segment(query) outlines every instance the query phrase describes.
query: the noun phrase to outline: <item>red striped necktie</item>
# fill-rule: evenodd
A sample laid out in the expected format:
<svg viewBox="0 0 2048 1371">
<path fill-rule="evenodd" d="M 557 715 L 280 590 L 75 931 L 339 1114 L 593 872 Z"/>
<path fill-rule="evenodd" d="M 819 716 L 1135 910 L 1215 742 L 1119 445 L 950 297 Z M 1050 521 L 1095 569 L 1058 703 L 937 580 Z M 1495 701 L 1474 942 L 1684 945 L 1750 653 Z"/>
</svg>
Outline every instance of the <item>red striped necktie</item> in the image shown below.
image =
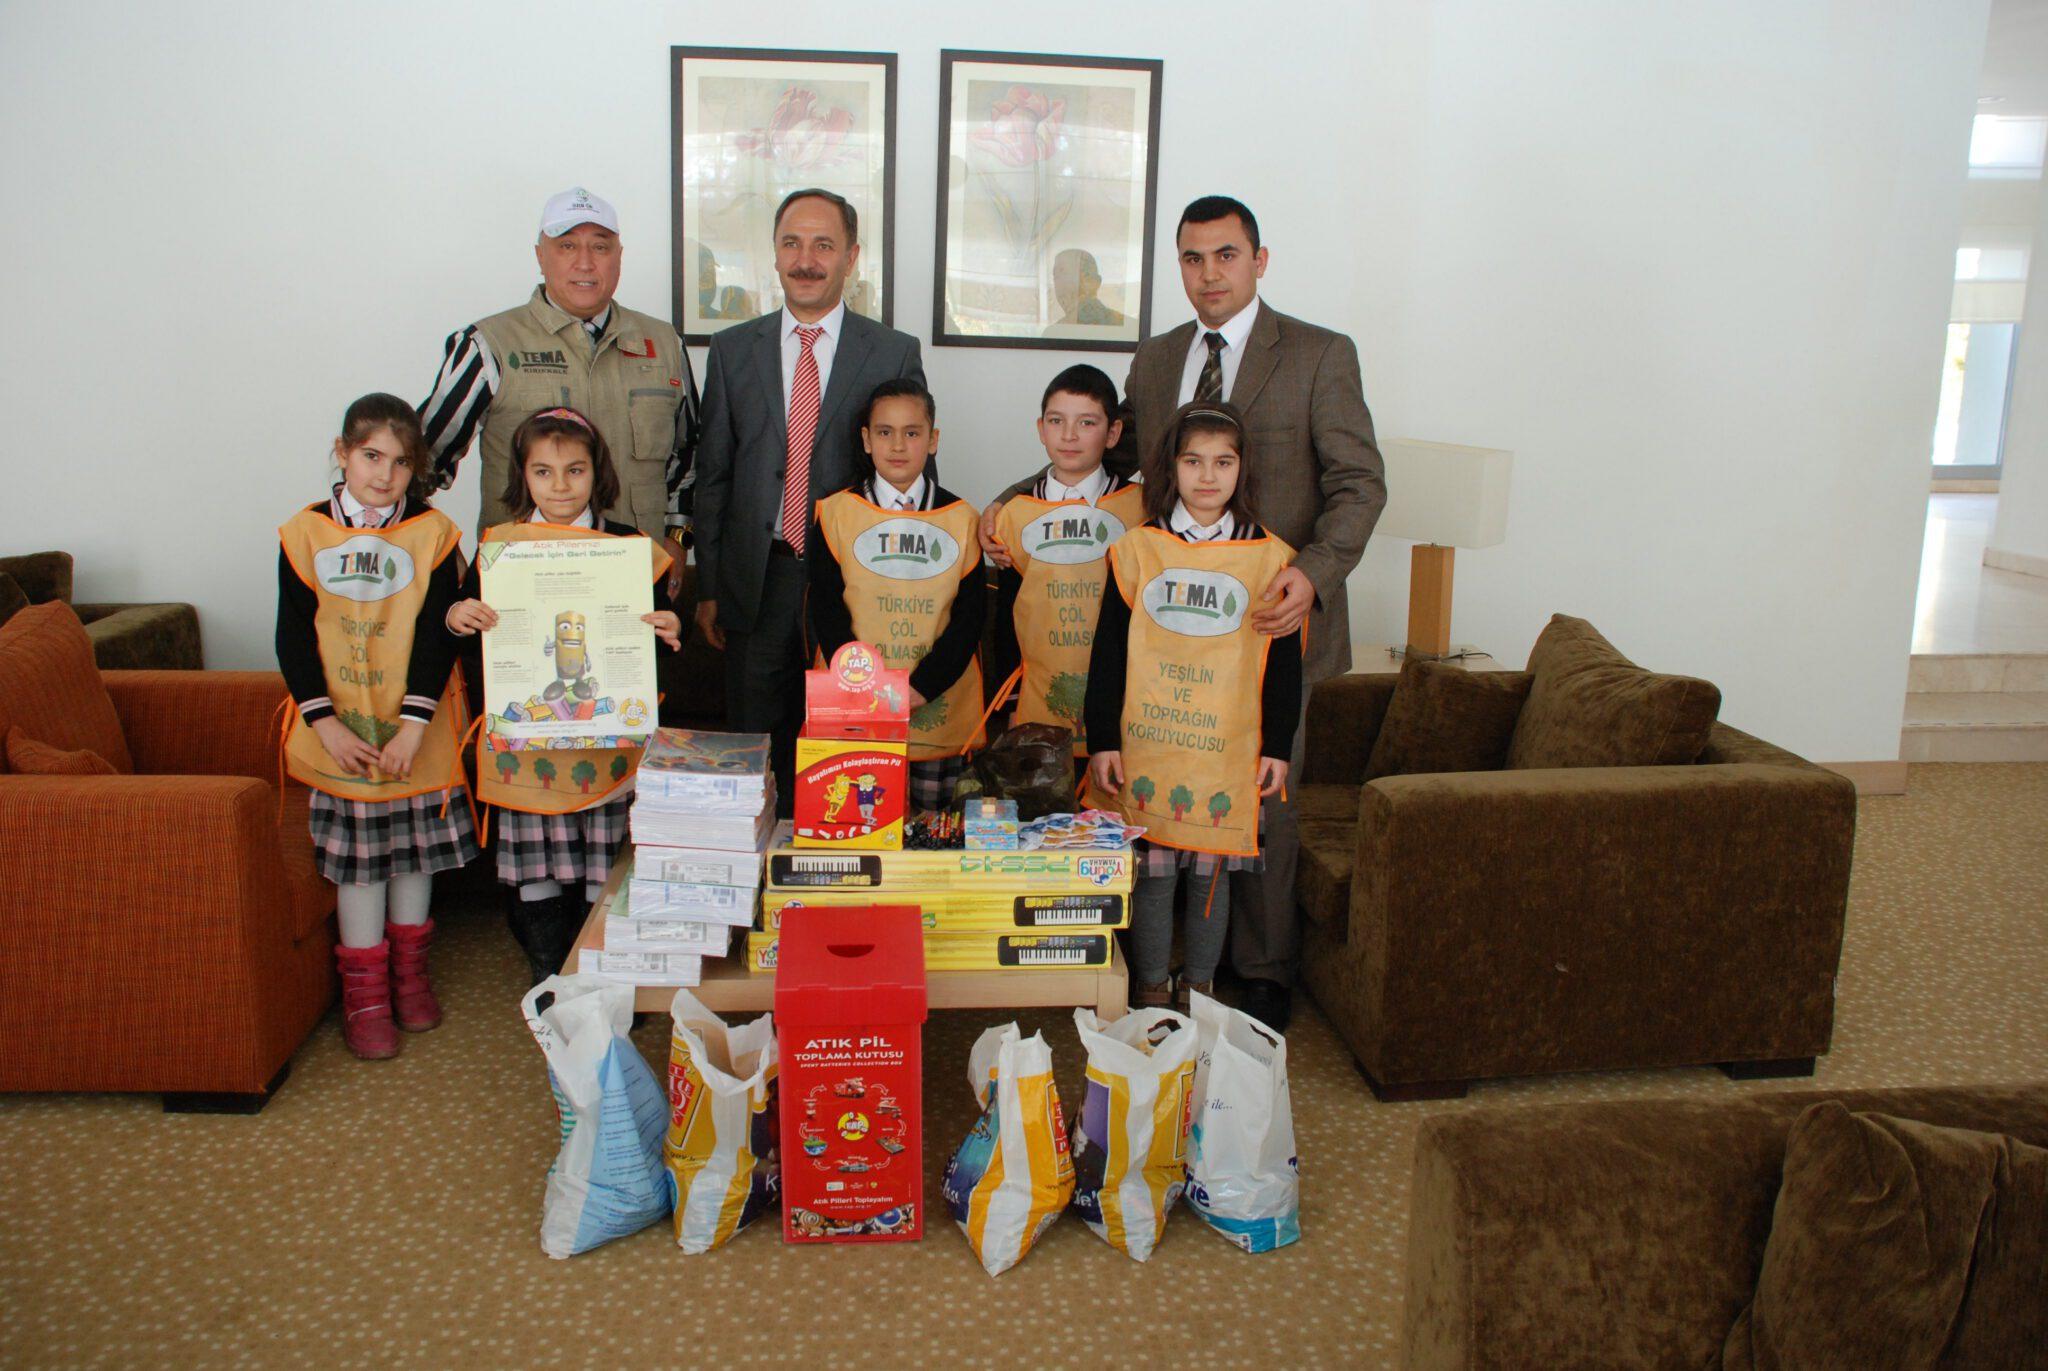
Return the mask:
<svg viewBox="0 0 2048 1371">
<path fill-rule="evenodd" d="M 782 537 L 798 555 L 803 555 L 810 509 L 810 460 L 820 411 L 821 393 L 819 370 L 813 347 L 824 331 L 821 326 L 797 326 L 801 349 L 791 384 L 787 423 L 787 454 L 781 524 Z"/>
</svg>

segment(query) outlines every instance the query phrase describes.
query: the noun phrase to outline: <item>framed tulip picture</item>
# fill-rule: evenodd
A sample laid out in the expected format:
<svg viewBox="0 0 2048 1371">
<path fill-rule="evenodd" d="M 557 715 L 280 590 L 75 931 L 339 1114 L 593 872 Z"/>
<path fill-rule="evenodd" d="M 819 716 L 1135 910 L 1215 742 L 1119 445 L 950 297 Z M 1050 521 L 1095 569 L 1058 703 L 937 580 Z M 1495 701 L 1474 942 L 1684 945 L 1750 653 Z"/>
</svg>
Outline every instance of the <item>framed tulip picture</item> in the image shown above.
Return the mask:
<svg viewBox="0 0 2048 1371">
<path fill-rule="evenodd" d="M 933 342 L 948 345 L 1132 351 L 1148 335 L 1163 63 L 1153 60 L 945 50 L 941 54 L 938 188 Z"/>
<path fill-rule="evenodd" d="M 844 292 L 848 308 L 892 325 L 896 54 L 675 46 L 671 48 L 672 217 L 674 322 L 686 343 L 705 344 L 721 329 L 782 307 L 772 239 L 775 210 L 790 191 L 817 186 L 845 197 L 856 213 L 860 255 Z"/>
</svg>

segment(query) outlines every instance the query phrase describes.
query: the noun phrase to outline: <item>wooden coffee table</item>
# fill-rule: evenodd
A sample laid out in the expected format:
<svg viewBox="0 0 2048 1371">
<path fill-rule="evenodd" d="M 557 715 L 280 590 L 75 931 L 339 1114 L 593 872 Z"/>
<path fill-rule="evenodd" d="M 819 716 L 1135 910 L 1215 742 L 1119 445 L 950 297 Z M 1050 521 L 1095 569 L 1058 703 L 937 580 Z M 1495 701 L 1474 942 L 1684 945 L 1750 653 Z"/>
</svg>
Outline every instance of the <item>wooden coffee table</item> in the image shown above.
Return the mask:
<svg viewBox="0 0 2048 1371">
<path fill-rule="evenodd" d="M 1127 1013 L 1128 971 L 1120 949 L 1113 940 L 1110 964 L 1099 968 L 1052 969 L 948 970 L 927 972 L 928 1005 L 932 1009 L 962 1009 L 1090 1006 L 1106 1022 Z M 718 1014 L 772 1011 L 775 981 L 773 972 L 752 973 L 747 966 L 744 929 L 734 930 L 733 951 L 723 958 L 705 958 L 700 985 L 690 988 L 699 1001 Z M 620 855 L 570 954 L 564 973 L 574 973 L 584 948 L 602 949 L 604 921 L 614 900 L 622 896 L 630 847 Z M 637 1012 L 668 1012 L 673 1001 L 675 986 L 637 986 L 634 1005 Z M 916 893 L 894 894 L 878 893 L 878 903 L 916 903 Z"/>
</svg>

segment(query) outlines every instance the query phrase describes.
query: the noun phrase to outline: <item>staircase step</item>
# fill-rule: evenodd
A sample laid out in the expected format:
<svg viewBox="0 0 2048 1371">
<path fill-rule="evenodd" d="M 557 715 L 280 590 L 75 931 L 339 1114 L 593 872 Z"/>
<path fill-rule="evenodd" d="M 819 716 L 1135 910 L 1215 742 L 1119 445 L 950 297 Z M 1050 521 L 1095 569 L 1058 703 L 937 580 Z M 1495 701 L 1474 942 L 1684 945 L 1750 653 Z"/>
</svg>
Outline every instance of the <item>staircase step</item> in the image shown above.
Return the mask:
<svg viewBox="0 0 2048 1371">
<path fill-rule="evenodd" d="M 1904 761 L 1995 762 L 2048 761 L 2048 691 L 1953 692 L 1915 692 L 1907 696 L 1900 755 Z"/>
<path fill-rule="evenodd" d="M 1913 654 L 1910 660 L 1908 690 L 1914 693 L 1957 693 L 2048 692 L 2048 653 L 2021 653 L 2013 654 Z"/>
</svg>

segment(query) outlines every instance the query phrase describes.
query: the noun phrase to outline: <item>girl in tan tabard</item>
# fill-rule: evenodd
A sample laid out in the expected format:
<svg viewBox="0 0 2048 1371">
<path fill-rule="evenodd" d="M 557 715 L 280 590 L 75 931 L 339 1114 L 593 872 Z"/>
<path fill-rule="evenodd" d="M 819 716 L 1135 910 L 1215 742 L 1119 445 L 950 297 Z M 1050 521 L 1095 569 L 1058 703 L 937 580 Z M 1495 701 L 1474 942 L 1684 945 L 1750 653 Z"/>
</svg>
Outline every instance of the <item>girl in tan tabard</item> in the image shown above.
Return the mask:
<svg viewBox="0 0 2048 1371">
<path fill-rule="evenodd" d="M 343 981 L 345 1043 L 361 1058 L 385 1058 L 400 1051 L 397 1031 L 435 1028 L 442 1016 L 427 973 L 432 873 L 469 862 L 478 850 L 457 746 L 467 713 L 443 616 L 457 594 L 460 532 L 452 521 L 431 506 L 425 445 L 413 406 L 394 396 L 372 393 L 349 406 L 333 451 L 341 476 L 326 499 L 300 511 L 281 528 L 276 654 L 296 709 L 283 746 L 289 774 L 310 787 L 309 822 L 320 870 L 338 886 L 338 965 Z"/>
<path fill-rule="evenodd" d="M 546 774 L 536 765 L 521 765 L 522 753 L 494 754 L 487 737 L 478 742 L 478 796 L 498 811 L 497 876 L 508 887 L 507 920 L 527 960 L 534 985 L 561 969 L 626 837 L 633 777 L 642 748 L 552 749 L 526 753 L 523 761 L 547 760 Z M 589 419 L 568 407 L 533 414 L 513 433 L 513 461 L 502 500 L 512 520 L 485 530 L 480 543 L 543 539 L 641 538 L 649 546 L 650 576 L 658 582 L 665 575 L 671 560 L 661 546 L 633 527 L 604 518 L 603 511 L 617 505 L 621 483 L 606 444 Z M 460 637 L 479 633 L 496 625 L 498 615 L 482 600 L 475 598 L 482 581 L 474 572 L 463 587 L 464 597 L 449 608 L 447 627 Z M 680 620 L 675 613 L 661 609 L 640 617 L 672 651 L 680 647 Z"/>
<path fill-rule="evenodd" d="M 1249 618 L 1274 577 L 1293 560 L 1293 549 L 1256 523 L 1254 469 L 1247 457 L 1242 416 L 1225 402 L 1184 405 L 1148 462 L 1144 487 L 1147 522 L 1117 543 L 1111 552 L 1112 586 L 1104 596 L 1091 651 L 1085 710 L 1090 747 L 1088 800 L 1145 827 L 1131 929 L 1135 1005 L 1162 1006 L 1174 998 L 1169 974 L 1175 897 L 1182 901 L 1184 957 L 1178 1000 L 1184 1011 L 1190 990 L 1211 994 L 1227 931 L 1228 871 L 1259 869 L 1259 800 L 1283 789 L 1300 708 L 1302 644 L 1300 632 L 1273 639 L 1252 629 Z"/>
</svg>

